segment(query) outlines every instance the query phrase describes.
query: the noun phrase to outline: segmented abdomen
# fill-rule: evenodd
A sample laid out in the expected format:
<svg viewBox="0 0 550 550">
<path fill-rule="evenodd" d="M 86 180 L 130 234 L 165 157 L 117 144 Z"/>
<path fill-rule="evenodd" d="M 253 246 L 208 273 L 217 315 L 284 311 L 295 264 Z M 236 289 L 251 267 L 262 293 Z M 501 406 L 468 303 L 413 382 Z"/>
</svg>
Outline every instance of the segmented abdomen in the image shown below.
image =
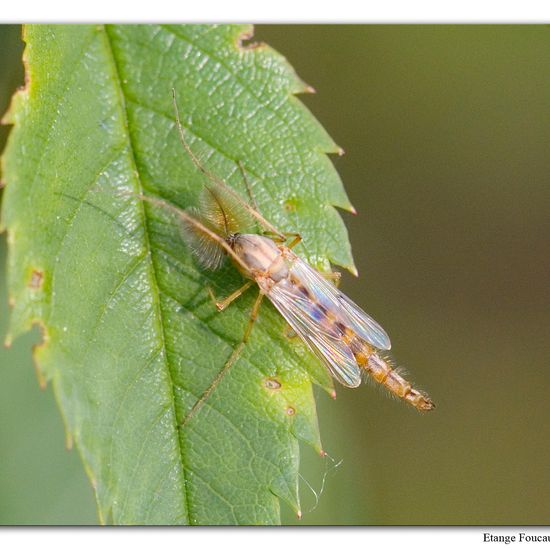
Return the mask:
<svg viewBox="0 0 550 550">
<path fill-rule="evenodd" d="M 401 376 L 397 370 L 390 365 L 389 359 L 383 357 L 371 346 L 363 342 L 354 335 L 352 340 L 351 347 L 358 365 L 367 372 L 370 377 L 375 381 L 381 384 L 393 394 L 409 403 L 419 410 L 432 410 L 435 406 L 428 396 L 413 388 L 411 384 Z"/>
</svg>

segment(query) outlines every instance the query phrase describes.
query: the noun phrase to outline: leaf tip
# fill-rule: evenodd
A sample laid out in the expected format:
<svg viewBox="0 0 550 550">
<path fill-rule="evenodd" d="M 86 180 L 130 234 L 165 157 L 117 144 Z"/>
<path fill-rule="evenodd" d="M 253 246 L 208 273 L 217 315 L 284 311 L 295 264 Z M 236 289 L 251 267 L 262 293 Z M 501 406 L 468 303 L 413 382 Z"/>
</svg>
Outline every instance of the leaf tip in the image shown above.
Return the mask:
<svg viewBox="0 0 550 550">
<path fill-rule="evenodd" d="M 45 390 L 47 387 L 47 382 L 45 377 L 38 362 L 34 358 L 33 363 L 35 373 L 39 387 L 41 390 Z"/>
<path fill-rule="evenodd" d="M 3 347 L 6 349 L 7 349 L 11 348 L 13 340 L 11 333 L 8 333 L 5 338 L 3 343 Z"/>
<path fill-rule="evenodd" d="M 49 335 L 46 327 L 44 323 L 41 319 L 36 319 L 32 321 L 32 326 L 38 326 L 41 337 L 41 341 L 33 346 L 33 351 L 32 356 L 33 364 L 38 383 L 41 390 L 47 389 L 47 380 L 39 361 L 38 356 L 43 349 L 45 348 L 49 341 Z"/>
<path fill-rule="evenodd" d="M 351 273 L 354 277 L 358 277 L 358 271 L 356 267 L 353 258 L 349 256 L 351 256 L 351 252 L 350 250 L 348 257 L 335 257 L 334 255 L 329 258 L 331 263 L 339 266 L 345 269 Z"/>
</svg>

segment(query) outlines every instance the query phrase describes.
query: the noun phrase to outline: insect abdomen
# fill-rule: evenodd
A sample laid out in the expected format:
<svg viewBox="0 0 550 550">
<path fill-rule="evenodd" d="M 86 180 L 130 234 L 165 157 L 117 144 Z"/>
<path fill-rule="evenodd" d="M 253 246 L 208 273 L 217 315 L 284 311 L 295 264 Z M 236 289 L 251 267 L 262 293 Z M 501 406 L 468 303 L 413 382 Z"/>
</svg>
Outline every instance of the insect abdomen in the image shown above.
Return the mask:
<svg viewBox="0 0 550 550">
<path fill-rule="evenodd" d="M 385 387 L 393 394 L 409 403 L 419 410 L 426 411 L 435 408 L 434 403 L 425 395 L 412 387 L 410 383 L 403 378 L 396 370 L 389 365 L 388 361 L 383 358 L 375 351 L 373 347 L 361 341 L 359 338 L 355 337 L 352 346 L 357 363 L 377 382 L 381 384 Z"/>
</svg>

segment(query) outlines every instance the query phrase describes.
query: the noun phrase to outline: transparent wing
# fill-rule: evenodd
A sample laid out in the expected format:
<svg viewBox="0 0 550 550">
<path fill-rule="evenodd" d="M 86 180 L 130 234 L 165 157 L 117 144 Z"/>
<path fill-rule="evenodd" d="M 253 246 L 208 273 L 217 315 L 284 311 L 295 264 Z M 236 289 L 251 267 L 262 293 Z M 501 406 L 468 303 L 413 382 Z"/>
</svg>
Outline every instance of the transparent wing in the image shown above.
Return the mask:
<svg viewBox="0 0 550 550">
<path fill-rule="evenodd" d="M 372 318 L 327 280 L 317 271 L 296 255 L 292 254 L 292 264 L 291 271 L 295 276 L 313 296 L 315 300 L 338 317 L 341 322 L 351 328 L 359 337 L 380 350 L 388 350 L 392 347 L 389 337 L 382 327 Z"/>
<path fill-rule="evenodd" d="M 274 285 L 267 295 L 278 310 L 294 330 L 323 362 L 328 368 L 332 375 L 342 384 L 349 387 L 357 387 L 361 382 L 361 369 L 358 365 L 349 347 L 342 339 L 343 334 L 339 328 L 327 319 L 318 304 L 304 297 L 299 286 L 292 284 L 287 278 Z"/>
</svg>

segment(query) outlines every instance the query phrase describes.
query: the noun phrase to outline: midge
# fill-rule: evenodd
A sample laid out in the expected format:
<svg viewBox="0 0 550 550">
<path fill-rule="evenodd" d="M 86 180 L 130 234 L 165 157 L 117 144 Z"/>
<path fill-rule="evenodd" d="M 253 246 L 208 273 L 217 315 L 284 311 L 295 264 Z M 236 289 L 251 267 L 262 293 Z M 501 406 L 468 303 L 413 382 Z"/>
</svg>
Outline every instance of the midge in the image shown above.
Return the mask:
<svg viewBox="0 0 550 550">
<path fill-rule="evenodd" d="M 140 195 L 142 199 L 175 212 L 182 222 L 182 235 L 199 264 L 208 269 L 218 269 L 228 255 L 240 273 L 249 280 L 240 288 L 221 301 L 216 300 L 210 289 L 210 294 L 218 309 L 223 310 L 255 283 L 259 289 L 243 338 L 211 385 L 196 403 L 183 422 L 187 422 L 196 413 L 230 367 L 234 364 L 248 339 L 262 300 L 266 296 L 285 319 L 293 330 L 325 365 L 336 380 L 347 387 L 358 387 L 364 373 L 418 410 L 427 411 L 436 407 L 428 396 L 412 387 L 390 364 L 384 353 L 391 348 L 390 340 L 383 328 L 339 290 L 324 276 L 294 253 L 292 248 L 302 240 L 299 234 L 284 234 L 266 220 L 226 184 L 204 168 L 187 143 L 173 92 L 177 126 L 182 144 L 196 166 L 210 181 L 205 184 L 198 207 L 183 211 L 162 200 Z M 264 234 L 252 233 L 255 221 L 263 228 Z M 246 182 L 245 172 L 240 165 L 243 176 Z"/>
</svg>

